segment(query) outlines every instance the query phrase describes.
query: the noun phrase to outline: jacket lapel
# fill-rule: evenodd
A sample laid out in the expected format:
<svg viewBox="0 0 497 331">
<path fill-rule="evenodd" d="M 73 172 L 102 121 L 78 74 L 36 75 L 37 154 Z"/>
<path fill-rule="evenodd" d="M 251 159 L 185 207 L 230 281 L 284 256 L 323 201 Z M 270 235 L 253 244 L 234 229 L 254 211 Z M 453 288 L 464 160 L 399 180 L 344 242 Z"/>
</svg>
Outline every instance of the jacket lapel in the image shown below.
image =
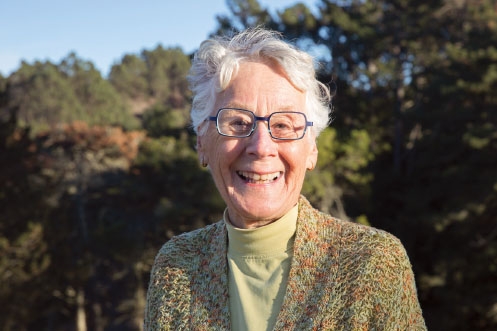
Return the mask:
<svg viewBox="0 0 497 331">
<path fill-rule="evenodd" d="M 222 221 L 215 224 L 212 232 L 207 233 L 204 241 L 206 246 L 199 252 L 199 269 L 192 280 L 191 329 L 198 330 L 228 330 L 230 325 L 228 293 L 228 274 L 226 257 L 227 251 L 227 235 L 224 223 Z"/>
<path fill-rule="evenodd" d="M 284 301 L 274 329 L 279 330 L 297 329 L 302 330 L 312 330 L 318 327 L 322 318 L 321 312 L 325 311 L 335 283 L 338 266 L 339 240 L 340 226 L 332 219 L 326 218 L 312 207 L 306 199 L 301 197 L 299 204 L 299 215 L 297 221 L 297 228 L 294 246 L 294 252 Z"/>
</svg>

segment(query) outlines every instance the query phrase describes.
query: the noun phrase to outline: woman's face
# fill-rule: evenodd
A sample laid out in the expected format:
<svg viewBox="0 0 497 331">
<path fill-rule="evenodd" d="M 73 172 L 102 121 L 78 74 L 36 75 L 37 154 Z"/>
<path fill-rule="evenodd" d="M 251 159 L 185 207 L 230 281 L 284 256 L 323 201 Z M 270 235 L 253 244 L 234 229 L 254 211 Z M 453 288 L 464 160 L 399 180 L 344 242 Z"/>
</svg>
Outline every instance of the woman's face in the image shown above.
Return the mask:
<svg viewBox="0 0 497 331">
<path fill-rule="evenodd" d="M 265 225 L 281 217 L 297 203 L 307 169 L 312 169 L 317 162 L 317 150 L 312 130 L 308 130 L 302 140 L 284 141 L 272 139 L 267 129 L 267 122 L 258 121 L 256 130 L 248 138 L 236 138 L 221 136 L 216 131 L 215 122 L 210 121 L 203 124 L 209 126 L 205 134 L 198 137 L 198 150 L 200 159 L 208 164 L 216 185 L 228 208 L 230 220 L 234 225 L 243 228 L 250 228 Z M 297 111 L 307 113 L 305 107 L 305 93 L 298 90 L 288 81 L 284 73 L 275 65 L 270 67 L 267 63 L 251 62 L 244 62 L 240 66 L 237 74 L 230 83 L 227 89 L 218 94 L 215 105 L 211 115 L 214 116 L 219 108 L 228 107 L 242 108 L 253 111 L 257 116 L 267 116 L 278 111 Z"/>
</svg>

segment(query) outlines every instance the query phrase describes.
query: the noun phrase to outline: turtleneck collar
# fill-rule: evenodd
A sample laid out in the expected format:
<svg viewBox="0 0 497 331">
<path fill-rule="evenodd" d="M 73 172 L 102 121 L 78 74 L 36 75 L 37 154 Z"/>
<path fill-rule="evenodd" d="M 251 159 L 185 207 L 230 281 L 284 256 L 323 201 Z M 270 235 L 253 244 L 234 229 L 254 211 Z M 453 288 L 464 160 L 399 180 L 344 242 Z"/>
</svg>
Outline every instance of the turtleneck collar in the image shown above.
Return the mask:
<svg viewBox="0 0 497 331">
<path fill-rule="evenodd" d="M 223 218 L 227 228 L 229 242 L 228 247 L 228 253 L 240 256 L 251 256 L 270 255 L 292 250 L 296 228 L 296 224 L 298 213 L 298 205 L 296 205 L 279 219 L 267 225 L 258 228 L 250 229 L 243 229 L 235 227 L 230 223 L 227 209 L 225 210 Z"/>
</svg>

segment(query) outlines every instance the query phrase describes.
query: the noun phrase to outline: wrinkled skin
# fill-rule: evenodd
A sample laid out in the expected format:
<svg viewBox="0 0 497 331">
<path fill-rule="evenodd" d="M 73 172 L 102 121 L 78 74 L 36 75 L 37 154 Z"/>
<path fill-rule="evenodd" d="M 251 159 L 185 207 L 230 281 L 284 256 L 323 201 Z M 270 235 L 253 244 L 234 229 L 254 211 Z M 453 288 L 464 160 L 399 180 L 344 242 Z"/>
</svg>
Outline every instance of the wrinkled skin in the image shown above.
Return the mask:
<svg viewBox="0 0 497 331">
<path fill-rule="evenodd" d="M 253 228 L 268 224 L 279 218 L 296 205 L 301 191 L 306 171 L 313 168 L 317 161 L 317 150 L 313 130 L 308 129 L 302 140 L 282 141 L 272 139 L 267 129 L 267 122 L 260 121 L 252 135 L 246 138 L 237 138 L 225 137 L 218 134 L 214 122 L 205 122 L 204 125 L 208 125 L 207 132 L 197 138 L 197 147 L 200 159 L 208 164 L 216 185 L 227 206 L 231 223 L 240 228 Z M 218 109 L 224 107 L 234 107 L 250 110 L 259 116 L 268 116 L 275 111 L 299 111 L 309 114 L 305 107 L 306 93 L 295 88 L 276 64 L 260 62 L 242 62 L 237 73 L 226 89 L 218 94 L 211 115 L 215 116 Z"/>
</svg>

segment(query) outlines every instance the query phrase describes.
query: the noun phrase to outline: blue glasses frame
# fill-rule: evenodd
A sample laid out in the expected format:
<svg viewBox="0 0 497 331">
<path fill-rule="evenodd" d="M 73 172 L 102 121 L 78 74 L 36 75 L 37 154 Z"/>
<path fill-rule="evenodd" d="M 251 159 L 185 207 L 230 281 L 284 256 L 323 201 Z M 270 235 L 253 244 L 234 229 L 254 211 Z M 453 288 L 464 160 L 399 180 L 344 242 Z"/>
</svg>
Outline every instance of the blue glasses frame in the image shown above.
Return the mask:
<svg viewBox="0 0 497 331">
<path fill-rule="evenodd" d="M 217 111 L 216 116 L 209 116 L 207 120 L 216 122 L 216 128 L 218 133 L 223 136 L 230 137 L 241 138 L 245 138 L 251 136 L 255 130 L 257 126 L 257 121 L 263 121 L 267 122 L 267 128 L 270 135 L 273 139 L 278 140 L 299 140 L 303 138 L 309 126 L 313 126 L 313 122 L 307 120 L 306 114 L 301 112 L 287 111 L 283 111 L 275 112 L 266 117 L 254 115 L 256 114 L 252 111 L 241 108 L 237 108 L 225 107 L 226 108 L 221 108 Z M 305 122 L 305 127 L 303 131 L 301 136 L 296 138 L 285 138 L 275 137 L 270 129 L 269 122 L 271 117 L 276 114 L 300 114 L 304 116 Z M 219 121 L 218 123 L 219 114 L 224 110 L 238 110 L 246 112 L 252 114 L 254 121 L 251 129 L 247 134 L 243 135 L 231 135 L 223 133 L 221 131 L 219 128 Z"/>
</svg>

